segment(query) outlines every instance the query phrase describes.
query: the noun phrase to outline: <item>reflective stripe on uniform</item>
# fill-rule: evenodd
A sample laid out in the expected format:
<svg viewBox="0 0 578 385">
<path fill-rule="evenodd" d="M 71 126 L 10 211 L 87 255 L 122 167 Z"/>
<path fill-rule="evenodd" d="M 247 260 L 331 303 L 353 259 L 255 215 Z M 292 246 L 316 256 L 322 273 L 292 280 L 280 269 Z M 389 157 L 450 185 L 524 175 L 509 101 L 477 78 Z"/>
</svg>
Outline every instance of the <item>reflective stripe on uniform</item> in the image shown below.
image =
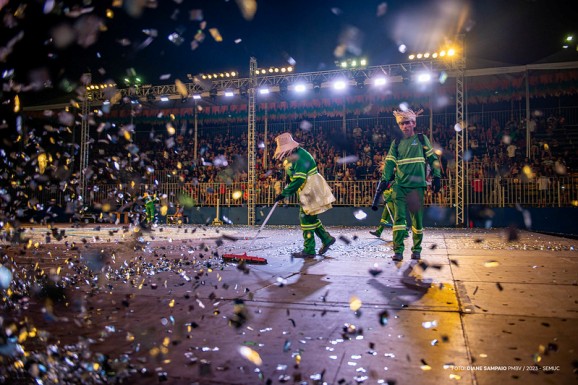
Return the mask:
<svg viewBox="0 0 578 385">
<path fill-rule="evenodd" d="M 301 224 L 301 229 L 304 231 L 313 231 L 317 228 L 321 226 L 321 221 L 319 220 L 312 224 Z"/>
<path fill-rule="evenodd" d="M 397 161 L 397 165 L 401 166 L 402 165 L 412 164 L 421 163 L 425 163 L 425 159 L 422 157 L 417 157 L 415 158 L 409 158 Z"/>
<path fill-rule="evenodd" d="M 423 229 L 416 229 L 416 228 L 412 226 L 412 232 L 416 234 L 421 234 L 423 233 Z"/>
</svg>

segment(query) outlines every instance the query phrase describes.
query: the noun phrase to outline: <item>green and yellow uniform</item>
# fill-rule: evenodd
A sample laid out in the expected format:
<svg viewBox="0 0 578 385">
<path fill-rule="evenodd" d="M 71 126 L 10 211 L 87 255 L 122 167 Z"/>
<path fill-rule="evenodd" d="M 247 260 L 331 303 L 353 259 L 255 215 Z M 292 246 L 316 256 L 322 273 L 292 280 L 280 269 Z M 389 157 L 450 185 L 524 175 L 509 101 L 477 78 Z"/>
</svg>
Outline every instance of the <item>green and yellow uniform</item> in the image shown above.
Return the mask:
<svg viewBox="0 0 578 385">
<path fill-rule="evenodd" d="M 160 201 L 159 200 L 156 196 L 156 195 L 152 196 L 147 194 L 145 197 L 145 203 L 146 221 L 151 224 L 154 220 L 155 214 L 155 204 Z"/>
<path fill-rule="evenodd" d="M 299 146 L 291 155 L 284 160 L 284 166 L 290 183 L 285 187 L 281 193 L 284 197 L 288 197 L 300 192 L 306 182 L 307 177 L 318 173 L 316 163 L 314 159 L 310 153 Z M 315 254 L 315 234 L 323 241 L 323 245 L 327 245 L 333 239 L 323 226 L 317 215 L 307 215 L 300 205 L 300 225 L 303 233 L 304 243 L 304 247 L 303 252 L 309 254 Z"/>
<path fill-rule="evenodd" d="M 394 203 L 392 195 L 393 193 L 393 186 L 383 192 L 384 207 L 381 217 L 379 225 L 375 232 L 371 233 L 379 237 L 383 231 L 385 227 L 389 227 L 393 226 L 394 218 L 390 215 L 394 215 L 395 211 Z"/>
<path fill-rule="evenodd" d="M 392 144 L 386 158 L 386 162 L 382 176 L 382 180 L 388 181 L 395 180 L 391 197 L 395 205 L 393 233 L 394 250 L 395 254 L 402 254 L 404 250 L 404 239 L 407 234 L 406 209 L 409 206 L 412 225 L 413 244 L 412 252 L 420 253 L 422 249 L 421 245 L 423 238 L 423 211 L 424 193 L 427 187 L 426 180 L 426 161 L 430 164 L 434 177 L 441 177 L 438 159 L 434 152 L 430 142 L 426 136 L 422 135 L 423 145 L 418 135 L 414 134 L 408 138 L 396 139 Z"/>
</svg>

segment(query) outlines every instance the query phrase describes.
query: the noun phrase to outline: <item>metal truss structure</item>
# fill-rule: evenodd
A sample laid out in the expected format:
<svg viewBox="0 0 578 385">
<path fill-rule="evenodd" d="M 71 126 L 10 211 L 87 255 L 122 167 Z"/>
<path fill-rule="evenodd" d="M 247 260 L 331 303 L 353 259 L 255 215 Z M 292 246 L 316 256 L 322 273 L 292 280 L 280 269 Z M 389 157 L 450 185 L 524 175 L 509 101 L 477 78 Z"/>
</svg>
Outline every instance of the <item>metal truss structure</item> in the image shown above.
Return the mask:
<svg viewBox="0 0 578 385">
<path fill-rule="evenodd" d="M 248 198 L 247 202 L 248 210 L 248 224 L 252 226 L 256 224 L 255 212 L 256 210 L 256 193 L 255 189 L 256 183 L 256 155 L 255 151 L 256 147 L 255 116 L 255 94 L 254 75 L 257 68 L 257 62 L 255 58 L 251 57 L 250 62 L 250 72 L 251 76 L 248 91 L 248 145 L 247 149 L 248 155 L 248 175 L 247 192 Z"/>
<path fill-rule="evenodd" d="M 89 92 L 84 99 L 84 101 L 81 106 L 81 117 L 82 115 L 81 123 L 79 164 L 80 164 L 79 175 L 79 185 L 80 189 L 79 193 L 83 202 L 87 200 L 87 182 L 86 175 L 89 158 L 89 140 L 90 142 L 89 133 L 89 127 L 88 123 L 89 119 L 90 103 L 89 98 L 93 96 Z M 87 75 L 86 79 L 90 82 L 90 75 Z"/>
<path fill-rule="evenodd" d="M 465 66 L 465 55 L 461 55 L 454 64 L 456 72 L 456 123 L 460 124 L 461 130 L 456 130 L 455 169 L 456 178 L 455 189 L 455 200 L 456 204 L 455 211 L 455 222 L 456 226 L 465 225 L 465 212 L 466 182 L 467 170 L 466 168 L 467 162 L 464 161 L 464 149 L 467 150 L 468 146 L 466 115 L 464 111 L 464 88 Z"/>
<path fill-rule="evenodd" d="M 223 95 L 226 90 L 239 91 L 247 91 L 251 88 L 270 87 L 272 91 L 279 91 L 280 87 L 293 85 L 299 83 L 310 85 L 317 85 L 321 88 L 330 87 L 330 83 L 338 79 L 353 82 L 363 82 L 368 85 L 370 80 L 378 76 L 385 76 L 389 82 L 400 82 L 405 78 L 422 71 L 431 71 L 436 69 L 433 60 L 407 63 L 374 66 L 363 68 L 342 69 L 304 73 L 291 73 L 268 75 L 257 75 L 253 74 L 248 78 L 231 78 L 208 80 L 202 80 L 192 75 L 188 75 L 190 83 L 163 85 L 144 85 L 119 89 L 120 97 L 136 97 L 144 100 L 151 95 L 155 97 L 165 95 L 172 98 L 182 97 L 186 98 L 198 95 L 204 98 Z M 108 90 L 104 89 L 96 89 L 88 91 L 92 94 L 92 100 L 100 102 L 111 98 Z"/>
<path fill-rule="evenodd" d="M 417 61 L 408 63 L 381 65 L 362 68 L 354 68 L 302 73 L 290 73 L 263 75 L 256 75 L 257 63 L 255 58 L 250 58 L 250 78 L 231 78 L 204 80 L 188 75 L 190 83 L 184 83 L 158 86 L 146 85 L 115 90 L 116 98 L 137 98 L 141 100 L 163 96 L 185 100 L 197 95 L 204 99 L 221 95 L 228 91 L 236 92 L 247 97 L 248 109 L 248 182 L 247 186 L 248 204 L 248 225 L 255 226 L 255 150 L 256 146 L 255 125 L 255 94 L 258 89 L 267 86 L 272 93 L 289 89 L 297 84 L 303 84 L 311 88 L 328 88 L 334 80 L 342 80 L 352 84 L 361 85 L 369 84 L 375 77 L 382 76 L 390 82 L 402 82 L 423 71 L 448 70 L 448 76 L 456 78 L 456 122 L 467 128 L 464 115 L 464 89 L 465 57 L 459 54 L 457 59 L 448 60 Z M 456 183 L 455 187 L 456 217 L 456 225 L 464 225 L 464 200 L 465 192 L 464 185 L 465 175 L 463 155 L 464 149 L 464 139 L 462 131 L 456 130 Z M 82 110 L 87 118 L 91 103 L 100 103 L 111 98 L 110 89 L 89 89 Z M 81 144 L 80 172 L 83 176 L 88 165 L 88 149 Z M 88 123 L 83 118 L 81 139 L 88 145 Z M 86 194 L 86 180 L 81 176 L 81 191 Z"/>
</svg>

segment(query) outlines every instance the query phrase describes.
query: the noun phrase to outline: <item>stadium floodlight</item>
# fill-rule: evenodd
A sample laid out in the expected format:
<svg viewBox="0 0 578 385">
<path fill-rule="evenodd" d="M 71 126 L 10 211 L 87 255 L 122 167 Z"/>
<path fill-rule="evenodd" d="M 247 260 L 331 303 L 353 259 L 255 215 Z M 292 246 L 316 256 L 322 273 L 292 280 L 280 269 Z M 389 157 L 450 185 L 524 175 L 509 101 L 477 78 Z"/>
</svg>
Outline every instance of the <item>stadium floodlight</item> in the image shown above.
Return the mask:
<svg viewBox="0 0 578 385">
<path fill-rule="evenodd" d="M 201 95 L 199 94 L 193 94 L 193 96 L 192 96 L 194 100 L 199 100 L 201 99 Z"/>
<path fill-rule="evenodd" d="M 452 57 L 457 55 L 456 47 L 451 47 L 446 47 L 438 51 L 431 52 L 413 53 L 408 56 L 409 61 L 418 60 L 426 60 L 431 58 L 434 59 L 441 59 L 447 57 Z"/>
<path fill-rule="evenodd" d="M 383 86 L 388 83 L 386 77 L 382 76 L 380 76 L 375 78 L 374 77 L 373 82 L 374 86 Z"/>
<path fill-rule="evenodd" d="M 226 90 L 224 93 L 225 96 L 228 97 L 232 97 L 234 96 L 234 92 L 231 90 Z"/>
<path fill-rule="evenodd" d="M 306 90 L 306 85 L 302 83 L 299 83 L 294 86 L 294 90 L 299 93 L 305 92 Z"/>
<path fill-rule="evenodd" d="M 294 68 L 293 66 L 286 66 L 284 67 L 270 67 L 267 69 L 263 68 L 259 68 L 255 70 L 255 75 L 259 75 L 261 76 L 269 74 L 274 75 L 272 74 L 284 73 L 288 73 L 293 72 Z"/>
<path fill-rule="evenodd" d="M 266 95 L 270 93 L 270 90 L 267 88 L 261 88 L 260 87 L 259 92 L 262 95 Z"/>
<path fill-rule="evenodd" d="M 333 88 L 336 90 L 342 90 L 346 88 L 347 86 L 347 85 L 346 81 L 342 79 L 337 79 L 339 80 L 335 80 L 333 84 Z"/>
<path fill-rule="evenodd" d="M 208 74 L 210 73 L 205 74 L 203 73 L 199 74 L 200 78 L 204 80 L 212 80 L 220 78 L 222 79 L 225 78 L 233 78 L 238 76 L 238 72 L 236 71 L 224 71 L 226 72 Z"/>
<path fill-rule="evenodd" d="M 423 72 L 423 73 L 419 73 L 417 76 L 417 81 L 420 83 L 426 83 L 430 82 L 432 77 L 430 72 Z"/>
<path fill-rule="evenodd" d="M 344 69 L 351 68 L 366 67 L 368 62 L 366 58 L 350 58 L 345 60 L 339 61 L 335 61 L 336 66 L 341 68 Z"/>
</svg>

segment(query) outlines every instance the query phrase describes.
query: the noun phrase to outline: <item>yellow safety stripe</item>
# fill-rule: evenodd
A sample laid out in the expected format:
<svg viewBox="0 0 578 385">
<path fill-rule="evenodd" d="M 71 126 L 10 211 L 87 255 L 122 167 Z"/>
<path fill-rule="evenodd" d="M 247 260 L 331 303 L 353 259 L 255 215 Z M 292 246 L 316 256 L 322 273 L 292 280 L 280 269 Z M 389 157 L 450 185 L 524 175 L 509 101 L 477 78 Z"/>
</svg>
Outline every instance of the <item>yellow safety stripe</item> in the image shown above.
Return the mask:
<svg viewBox="0 0 578 385">
<path fill-rule="evenodd" d="M 314 167 L 314 168 L 308 171 L 307 175 L 310 176 L 318 173 L 317 167 Z"/>
<path fill-rule="evenodd" d="M 301 224 L 301 229 L 304 231 L 312 231 L 319 227 L 321 224 L 320 220 L 319 219 L 316 223 L 312 224 Z"/>
<path fill-rule="evenodd" d="M 397 163 L 399 165 L 403 165 L 421 163 L 425 163 L 425 159 L 422 157 L 418 157 L 416 158 L 409 158 L 401 160 L 398 160 Z"/>
<path fill-rule="evenodd" d="M 396 157 L 395 157 L 392 155 L 387 155 L 385 159 L 387 160 L 385 161 L 390 160 L 391 160 L 395 162 L 396 161 Z"/>
<path fill-rule="evenodd" d="M 417 234 L 421 234 L 423 233 L 423 229 L 419 229 L 419 230 L 412 226 L 412 232 Z"/>
<path fill-rule="evenodd" d="M 434 152 L 432 148 L 428 149 L 426 152 L 426 156 L 429 157 L 434 154 Z"/>
<path fill-rule="evenodd" d="M 404 225 L 396 225 L 392 227 L 393 231 L 404 231 L 406 230 L 406 226 Z"/>
<path fill-rule="evenodd" d="M 304 173 L 298 172 L 300 173 L 295 173 L 292 178 L 293 179 L 306 179 L 307 175 Z"/>
</svg>

